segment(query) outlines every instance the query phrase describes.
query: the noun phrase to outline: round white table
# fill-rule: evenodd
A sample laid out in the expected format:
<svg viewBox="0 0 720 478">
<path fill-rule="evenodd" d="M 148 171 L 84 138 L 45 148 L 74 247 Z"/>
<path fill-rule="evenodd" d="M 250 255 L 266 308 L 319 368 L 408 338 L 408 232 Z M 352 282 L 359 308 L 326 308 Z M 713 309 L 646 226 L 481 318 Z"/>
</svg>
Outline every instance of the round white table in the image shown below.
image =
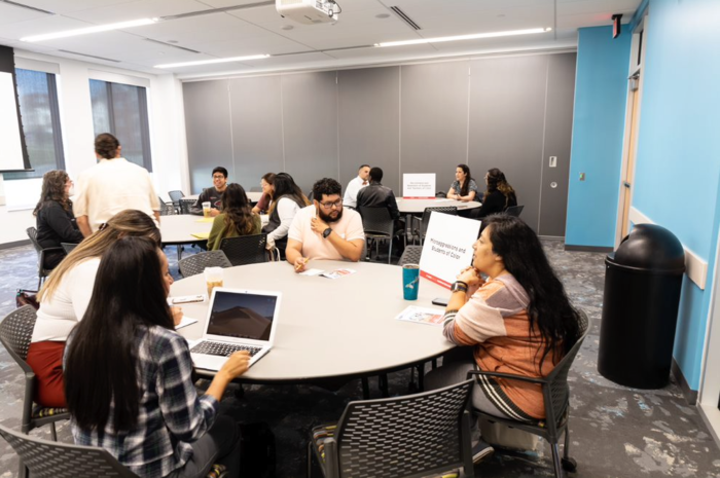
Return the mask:
<svg viewBox="0 0 720 478">
<path fill-rule="evenodd" d="M 251 202 L 255 203 L 259 201 L 262 195 L 262 192 L 247 192 L 246 190 L 246 194 L 248 198 Z M 199 194 L 191 194 L 193 195 L 188 195 L 183 198 L 184 199 L 193 199 L 197 200 L 199 196 Z"/>
<path fill-rule="evenodd" d="M 449 296 L 449 291 L 421 277 L 418 301 L 404 301 L 402 293 L 402 268 L 398 266 L 364 262 L 318 261 L 310 261 L 309 267 L 329 271 L 340 268 L 354 269 L 356 273 L 333 280 L 318 276 L 304 276 L 295 273 L 293 267 L 286 262 L 273 262 L 224 268 L 224 288 L 278 291 L 282 294 L 275 343 L 269 353 L 255 364 L 241 377 L 241 381 L 261 383 L 291 382 L 296 383 L 337 377 L 362 378 L 405 368 L 436 358 L 455 346 L 443 337 L 441 327 L 398 321 L 395 317 L 410 305 L 433 308 L 442 313 L 444 309 L 431 304 L 432 298 Z M 204 333 L 208 312 L 208 300 L 201 303 L 189 303 L 181 305 L 186 316 L 198 319 L 198 323 L 183 328 L 178 332 L 190 340 L 200 339 Z M 183 296 L 207 293 L 203 274 L 176 281 L 171 288 L 171 296 Z M 201 375 L 212 376 L 213 372 L 198 370 Z"/>
<path fill-rule="evenodd" d="M 422 214 L 427 207 L 443 207 L 456 206 L 460 210 L 466 210 L 478 208 L 482 205 L 478 201 L 465 202 L 443 198 L 431 199 L 410 199 L 398 198 L 396 199 L 399 211 L 403 214 Z"/>
</svg>

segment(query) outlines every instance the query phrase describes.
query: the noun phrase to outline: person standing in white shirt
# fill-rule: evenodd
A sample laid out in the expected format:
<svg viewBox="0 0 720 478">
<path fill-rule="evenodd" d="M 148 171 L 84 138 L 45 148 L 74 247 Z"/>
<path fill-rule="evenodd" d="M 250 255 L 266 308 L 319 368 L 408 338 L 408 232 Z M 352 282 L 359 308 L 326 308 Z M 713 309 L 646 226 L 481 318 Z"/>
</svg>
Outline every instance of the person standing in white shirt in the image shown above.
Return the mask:
<svg viewBox="0 0 720 478">
<path fill-rule="evenodd" d="M 78 179 L 77 188 L 78 193 L 73 208 L 78 227 L 85 237 L 89 236 L 116 214 L 127 209 L 139 210 L 154 218 L 159 225 L 160 215 L 160 204 L 149 174 L 146 169 L 128 161 L 121 156 L 121 146 L 117 138 L 107 132 L 96 136 L 94 148 L 99 163 L 81 174 Z"/>
<path fill-rule="evenodd" d="M 370 165 L 364 164 L 359 167 L 358 176 L 349 182 L 343 199 L 343 204 L 345 207 L 356 208 L 358 191 L 369 184 Z"/>
</svg>

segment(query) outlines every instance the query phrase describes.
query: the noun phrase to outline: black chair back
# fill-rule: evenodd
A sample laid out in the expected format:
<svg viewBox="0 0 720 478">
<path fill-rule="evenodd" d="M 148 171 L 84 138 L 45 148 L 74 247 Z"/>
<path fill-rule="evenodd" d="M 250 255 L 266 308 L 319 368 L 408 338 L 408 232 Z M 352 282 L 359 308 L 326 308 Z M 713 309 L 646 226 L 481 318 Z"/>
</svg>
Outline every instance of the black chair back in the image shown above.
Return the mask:
<svg viewBox="0 0 720 478">
<path fill-rule="evenodd" d="M 75 243 L 66 243 L 62 242 L 61 245 L 66 254 L 70 254 L 70 252 L 73 252 L 71 251 L 79 245 Z"/>
<path fill-rule="evenodd" d="M 179 190 L 168 191 L 168 195 L 173 203 L 179 205 L 179 201 L 185 196 L 183 192 Z"/>
<path fill-rule="evenodd" d="M 458 216 L 458 208 L 455 206 L 445 206 L 443 207 L 431 207 L 425 208 L 422 216 L 420 234 L 421 241 L 424 240 L 427 230 L 432 212 L 435 212 Z"/>
<path fill-rule="evenodd" d="M 225 254 L 222 250 L 218 250 L 214 251 L 201 252 L 184 258 L 178 263 L 180 274 L 185 278 L 202 273 L 206 267 L 224 267 L 222 268 L 232 267 L 232 264 Z"/>
<path fill-rule="evenodd" d="M 447 196 L 446 192 L 442 191 L 437 191 L 435 195 L 436 198 L 447 198 Z"/>
<path fill-rule="evenodd" d="M 0 434 L 11 446 L 17 453 L 25 465 L 31 471 L 33 478 L 71 478 L 84 477 L 137 478 L 137 476 L 124 467 L 108 452 L 101 448 L 72 445 L 59 442 L 48 441 L 18 432 L 4 426 L 0 425 Z"/>
<path fill-rule="evenodd" d="M 179 208 L 180 214 L 191 214 L 191 209 L 195 204 L 198 201 L 194 199 L 180 199 L 179 204 Z"/>
<path fill-rule="evenodd" d="M 504 212 L 506 214 L 510 216 L 512 216 L 519 217 L 524 208 L 524 205 L 520 205 L 516 206 L 511 206 L 507 208 Z"/>
<path fill-rule="evenodd" d="M 337 426 L 337 454 L 340 476 L 357 478 L 421 476 L 431 475 L 442 470 L 464 467 L 466 472 L 472 476 L 472 459 L 470 455 L 470 438 L 463 429 L 464 413 L 466 409 L 472 385 L 472 379 L 449 387 L 413 395 L 383 399 L 349 402 Z"/>
<path fill-rule="evenodd" d="M 31 242 L 37 253 L 39 253 L 42 251 L 42 247 L 40 245 L 37 240 L 37 229 L 34 227 L 30 227 L 26 229 L 26 232 Z"/>
<path fill-rule="evenodd" d="M 407 245 L 399 261 L 398 265 L 402 266 L 406 264 L 419 264 L 421 259 L 422 251 L 422 246 L 414 245 Z"/>
<path fill-rule="evenodd" d="M 220 250 L 224 252 L 227 258 L 233 266 L 269 262 L 270 258 L 266 248 L 266 233 L 251 235 L 227 238 L 223 238 L 220 244 Z"/>
</svg>

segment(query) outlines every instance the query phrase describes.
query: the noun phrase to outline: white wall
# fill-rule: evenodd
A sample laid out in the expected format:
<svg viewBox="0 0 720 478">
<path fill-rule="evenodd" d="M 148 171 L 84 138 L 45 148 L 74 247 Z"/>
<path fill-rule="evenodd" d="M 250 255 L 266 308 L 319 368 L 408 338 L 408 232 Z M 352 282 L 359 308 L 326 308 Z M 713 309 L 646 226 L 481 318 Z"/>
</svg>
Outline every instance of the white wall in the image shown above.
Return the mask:
<svg viewBox="0 0 720 478">
<path fill-rule="evenodd" d="M 57 74 L 59 105 L 66 169 L 73 179 L 83 171 L 93 166 L 96 161 L 93 151 L 94 136 L 89 82 L 90 78 L 142 86 L 148 88 L 149 121 L 153 168 L 153 178 L 157 192 L 162 198 L 167 198 L 167 191 L 177 189 L 189 191 L 189 182 L 181 83 L 172 75 L 153 75 L 19 50 L 15 50 L 15 62 L 17 67 L 51 72 Z M 24 229 L 35 224 L 31 211 L 39 198 L 41 180 L 4 181 L 6 205 L 0 207 L 0 245 L 27 239 Z"/>
</svg>

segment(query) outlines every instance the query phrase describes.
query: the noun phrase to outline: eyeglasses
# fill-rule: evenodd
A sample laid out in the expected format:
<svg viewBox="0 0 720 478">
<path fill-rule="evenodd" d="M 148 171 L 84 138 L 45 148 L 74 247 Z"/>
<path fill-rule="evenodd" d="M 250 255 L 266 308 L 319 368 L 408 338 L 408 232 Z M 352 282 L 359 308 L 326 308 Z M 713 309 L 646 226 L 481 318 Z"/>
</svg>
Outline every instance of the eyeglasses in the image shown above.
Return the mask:
<svg viewBox="0 0 720 478">
<path fill-rule="evenodd" d="M 333 208 L 340 209 L 342 206 L 342 200 L 338 200 L 338 201 L 330 203 L 319 203 L 324 209 L 329 210 Z"/>
</svg>

